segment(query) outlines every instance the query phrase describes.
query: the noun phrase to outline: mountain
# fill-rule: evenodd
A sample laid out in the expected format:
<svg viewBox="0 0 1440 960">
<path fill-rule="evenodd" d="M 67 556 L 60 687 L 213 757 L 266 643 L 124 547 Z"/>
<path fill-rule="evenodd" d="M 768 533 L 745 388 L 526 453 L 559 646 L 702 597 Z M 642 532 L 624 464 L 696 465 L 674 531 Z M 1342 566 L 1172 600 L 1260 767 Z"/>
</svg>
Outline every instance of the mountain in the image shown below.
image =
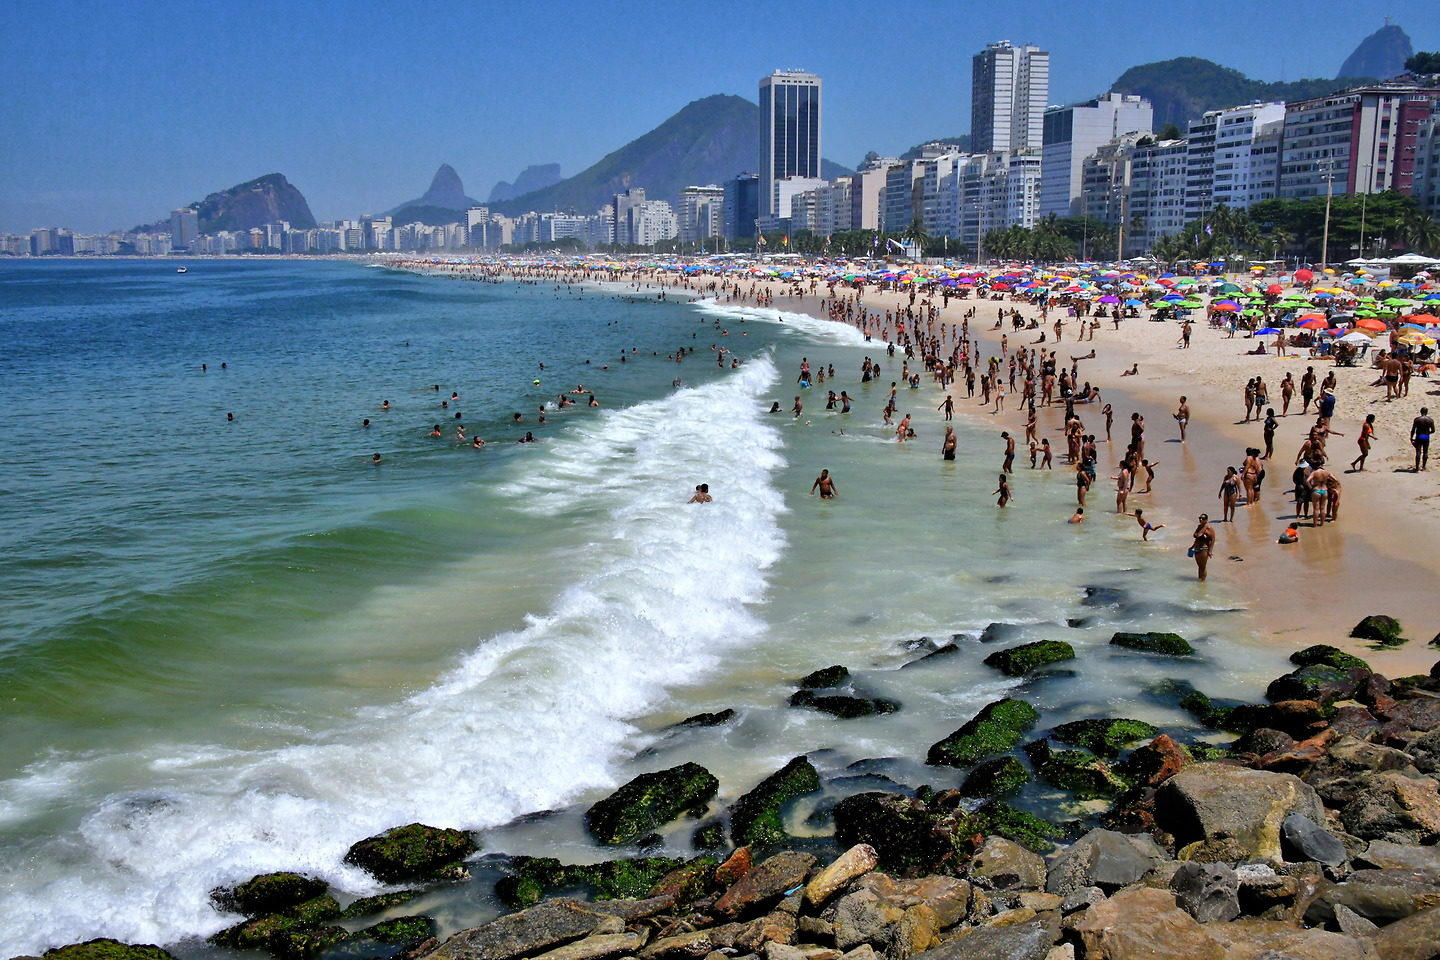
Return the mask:
<svg viewBox="0 0 1440 960">
<path fill-rule="evenodd" d="M 454 169 L 447 163 L 442 163 L 433 177 L 429 188 L 422 197 L 404 203 L 389 211 L 387 215 L 392 216 L 397 224 L 417 221 L 441 223 L 455 222 L 459 218 L 451 215 L 437 221 L 433 220 L 439 210 L 462 214 L 469 207 L 481 205 L 477 201 L 465 195 L 462 181 Z M 428 215 L 431 219 L 422 219 Z"/>
<path fill-rule="evenodd" d="M 513 183 L 506 181 L 500 181 L 491 189 L 488 202 L 493 203 L 506 200 L 553 185 L 562 179 L 560 165 L 556 163 L 527 166 Z"/>
<path fill-rule="evenodd" d="M 924 148 L 934 143 L 940 143 L 954 146 L 960 152 L 968 152 L 971 147 L 972 139 L 970 134 L 937 138 L 920 143 L 913 146 L 900 155 L 899 159 L 906 161 L 914 160 L 919 158 Z"/>
<path fill-rule="evenodd" d="M 745 171 L 755 171 L 759 157 L 759 106 L 739 96 L 719 94 L 693 101 L 654 129 L 609 154 L 585 170 L 555 184 L 491 205 L 494 211 L 511 216 L 528 211 L 574 211 L 588 215 L 610 201 L 614 194 L 635 186 L 646 188 L 647 198 L 675 202 L 686 185 L 718 184 Z M 828 178 L 844 175 L 850 170 L 827 160 L 822 162 L 821 175 Z"/>
<path fill-rule="evenodd" d="M 294 229 L 313 229 L 316 222 L 306 200 L 298 189 L 280 173 L 271 173 L 206 196 L 202 201 L 188 203 L 186 207 L 197 211 L 199 232 L 206 233 L 227 230 L 245 230 L 279 221 L 288 221 Z M 170 221 L 167 216 L 151 225 L 141 226 L 135 230 L 168 230 Z"/>
<path fill-rule="evenodd" d="M 1387 79 L 1405 72 L 1405 62 L 1414 52 L 1410 38 L 1400 26 L 1387 24 L 1361 41 L 1340 68 L 1339 77 L 1351 77 L 1360 76 Z"/>
<path fill-rule="evenodd" d="M 1299 100 L 1319 96 L 1371 79 L 1367 75 L 1344 77 L 1337 79 L 1304 79 L 1299 81 L 1270 83 L 1252 79 L 1239 72 L 1202 58 L 1184 57 L 1131 67 L 1110 88 L 1111 92 L 1142 95 L 1152 102 L 1156 129 L 1172 122 L 1184 129 L 1187 121 L 1198 118 L 1206 111 L 1255 102 Z"/>
</svg>

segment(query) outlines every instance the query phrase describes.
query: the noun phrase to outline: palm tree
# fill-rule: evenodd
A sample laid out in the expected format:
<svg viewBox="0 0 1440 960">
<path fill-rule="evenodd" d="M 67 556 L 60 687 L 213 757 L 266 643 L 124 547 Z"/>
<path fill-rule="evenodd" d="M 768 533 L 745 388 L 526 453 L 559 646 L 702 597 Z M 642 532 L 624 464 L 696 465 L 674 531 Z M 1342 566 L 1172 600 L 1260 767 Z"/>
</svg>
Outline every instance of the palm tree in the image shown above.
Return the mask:
<svg viewBox="0 0 1440 960">
<path fill-rule="evenodd" d="M 915 217 L 905 233 L 906 238 L 921 249 L 922 253 L 930 238 L 925 230 L 923 222 L 920 217 Z"/>
<path fill-rule="evenodd" d="M 1409 210 L 1396 220 L 1394 232 L 1409 251 L 1428 255 L 1440 248 L 1440 224 L 1427 214 L 1418 210 Z"/>
</svg>

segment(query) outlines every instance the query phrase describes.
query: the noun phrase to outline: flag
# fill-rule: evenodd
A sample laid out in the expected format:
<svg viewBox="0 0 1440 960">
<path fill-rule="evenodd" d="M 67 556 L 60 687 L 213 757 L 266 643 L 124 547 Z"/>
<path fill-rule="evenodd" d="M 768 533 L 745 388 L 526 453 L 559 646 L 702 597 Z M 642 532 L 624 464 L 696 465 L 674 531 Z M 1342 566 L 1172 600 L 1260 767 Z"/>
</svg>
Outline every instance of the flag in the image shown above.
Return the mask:
<svg viewBox="0 0 1440 960">
<path fill-rule="evenodd" d="M 766 245 L 767 242 L 763 234 L 759 234 L 757 237 L 757 245 Z"/>
<path fill-rule="evenodd" d="M 1207 223 L 1204 228 L 1207 236 L 1213 236 L 1213 225 L 1208 223 Z"/>
<path fill-rule="evenodd" d="M 787 247 L 789 246 L 789 238 L 788 234 L 784 235 L 782 240 L 783 244 Z"/>
</svg>

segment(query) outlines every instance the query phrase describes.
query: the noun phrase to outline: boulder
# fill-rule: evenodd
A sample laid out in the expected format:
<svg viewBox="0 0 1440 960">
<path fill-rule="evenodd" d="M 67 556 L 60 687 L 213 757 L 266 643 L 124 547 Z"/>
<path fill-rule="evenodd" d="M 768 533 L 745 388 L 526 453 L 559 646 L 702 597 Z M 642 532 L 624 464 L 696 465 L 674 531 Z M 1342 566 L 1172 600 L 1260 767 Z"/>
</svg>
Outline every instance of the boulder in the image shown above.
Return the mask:
<svg viewBox="0 0 1440 960">
<path fill-rule="evenodd" d="M 227 912 L 238 913 L 251 917 L 283 912 L 325 894 L 329 886 L 323 880 L 290 872 L 274 872 L 255 876 L 243 883 L 230 887 L 217 887 L 211 891 L 210 898 L 217 908 Z"/>
<path fill-rule="evenodd" d="M 595 935 L 554 949 L 538 955 L 532 960 L 599 960 L 603 958 L 628 954 L 632 955 L 645 945 L 645 938 L 642 934 L 630 932 Z"/>
<path fill-rule="evenodd" d="M 958 853 L 952 834 L 937 829 L 936 817 L 923 802 L 897 794 L 870 792 L 845 797 L 834 807 L 835 840 L 843 848 L 865 843 L 876 851 L 879 863 L 883 868 L 905 874 L 933 871 Z"/>
<path fill-rule="evenodd" d="M 948 877 L 933 876 L 913 881 L 896 880 L 884 874 L 872 873 L 856 881 L 851 891 L 840 898 L 823 915 L 829 919 L 835 947 L 846 952 L 869 944 L 885 958 L 906 958 L 931 946 L 941 930 L 952 926 L 971 915 L 974 900 L 971 884 Z"/>
<path fill-rule="evenodd" d="M 1308 700 L 1327 705 L 1339 700 L 1350 699 L 1359 690 L 1364 676 L 1364 671 L 1355 669 L 1345 670 L 1322 664 L 1315 664 L 1299 668 L 1272 681 L 1266 689 L 1266 698 L 1272 701 L 1297 700 Z"/>
<path fill-rule="evenodd" d="M 1021 700 L 1007 698 L 987 704 L 973 718 L 947 737 L 930 746 L 926 762 L 931 765 L 970 766 L 983 759 L 1005 753 L 1019 743 L 1023 733 L 1038 720 L 1039 714 L 1031 705 Z"/>
<path fill-rule="evenodd" d="M 754 864 L 751 848 L 747 846 L 737 849 L 722 863 L 716 869 L 714 878 L 716 882 L 724 886 L 732 885 L 752 869 Z"/>
<path fill-rule="evenodd" d="M 734 919 L 753 915 L 772 905 L 784 895 L 803 885 L 816 860 L 814 856 L 804 853 L 786 851 L 764 860 L 732 884 L 715 904 L 714 911 L 718 916 Z"/>
<path fill-rule="evenodd" d="M 1212 864 L 1188 862 L 1179 864 L 1168 884 L 1179 907 L 1201 923 L 1230 921 L 1240 915 L 1239 890 L 1240 884 L 1234 870 L 1223 864 Z"/>
<path fill-rule="evenodd" d="M 1026 745 L 1026 751 L 1035 765 L 1037 774 L 1041 779 L 1082 799 L 1091 799 L 1116 796 L 1129 786 L 1117 776 L 1106 761 L 1087 752 L 1076 750 L 1052 751 L 1046 741 L 1042 740 Z"/>
<path fill-rule="evenodd" d="M 1345 846 L 1339 839 L 1302 814 L 1292 813 L 1283 820 L 1281 829 L 1282 851 L 1288 861 L 1310 861 L 1338 867 L 1347 859 Z"/>
<path fill-rule="evenodd" d="M 1404 643 L 1406 639 L 1401 636 L 1402 631 L 1401 624 L 1395 618 L 1385 615 L 1370 615 L 1361 620 L 1350 632 L 1349 637 L 1370 641 L 1383 646 L 1392 646 Z"/>
<path fill-rule="evenodd" d="M 1089 908 L 1073 926 L 1086 960 L 1147 960 L 1151 958 L 1174 957 L 1189 960 L 1224 960 L 1225 951 L 1221 944 L 1187 913 L 1177 907 L 1174 897 L 1167 891 L 1151 888 L 1139 887 L 1122 891 L 1105 901 Z"/>
<path fill-rule="evenodd" d="M 1015 757 L 1007 755 L 983 761 L 968 774 L 960 789 L 961 794 L 973 797 L 1000 797 L 1014 792 L 1030 780 L 1023 764 Z"/>
<path fill-rule="evenodd" d="M 1128 649 L 1171 656 L 1189 656 L 1195 653 L 1193 646 L 1178 634 L 1163 632 L 1147 632 L 1143 633 L 1117 632 L 1111 637 L 1110 644 Z"/>
<path fill-rule="evenodd" d="M 1357 668 L 1367 671 L 1371 670 L 1370 665 L 1363 659 L 1344 652 L 1334 646 L 1323 644 L 1317 644 L 1292 653 L 1289 658 L 1291 662 L 1301 667 L 1320 664 L 1346 670 Z"/>
<path fill-rule="evenodd" d="M 1132 743 L 1154 737 L 1160 732 L 1157 728 L 1143 721 L 1121 718 L 1085 719 L 1062 724 L 1052 730 L 1050 736 L 1061 743 L 1083 748 L 1103 757 L 1115 757 L 1126 747 Z"/>
<path fill-rule="evenodd" d="M 1175 837 L 1177 843 L 1182 845 L 1215 839 L 1232 839 L 1250 855 L 1277 862 L 1281 860 L 1280 829 L 1285 817 L 1297 812 L 1318 823 L 1324 820 L 1324 810 L 1314 790 L 1294 775 L 1246 769 L 1215 762 L 1192 765 L 1165 782 L 1157 791 L 1155 813 L 1157 825 Z"/>
<path fill-rule="evenodd" d="M 344 858 L 344 862 L 360 867 L 383 883 L 400 883 L 411 880 L 453 876 L 464 870 L 458 864 L 476 851 L 478 846 L 469 834 L 459 830 L 414 823 L 392 829 L 358 842 L 350 847 Z"/>
<path fill-rule="evenodd" d="M 1375 934 L 1374 945 L 1381 960 L 1431 960 L 1440 954 L 1440 908 L 1428 908 L 1396 921 L 1384 927 Z"/>
<path fill-rule="evenodd" d="M 833 665 L 828 667 L 818 669 L 803 677 L 796 685 L 803 689 L 824 689 L 837 687 L 846 682 L 850 675 L 848 669 L 842 665 Z"/>
<path fill-rule="evenodd" d="M 1055 841 L 1065 836 L 1065 830 L 1043 819 L 998 800 L 989 800 L 975 810 L 976 815 L 983 817 L 986 831 L 1013 841 L 1036 853 L 1047 853 L 1054 848 Z"/>
<path fill-rule="evenodd" d="M 1045 886 L 1047 892 L 1064 896 L 1086 887 L 1098 887 L 1107 892 L 1135 883 L 1149 870 L 1169 857 L 1148 836 L 1123 834 L 1098 828 L 1086 834 L 1050 861 Z"/>
<path fill-rule="evenodd" d="M 673 725 L 678 728 L 699 727 L 710 727 L 722 725 L 733 719 L 738 714 L 731 707 L 717 712 L 700 713 L 686 718 Z"/>
<path fill-rule="evenodd" d="M 1246 917 L 1231 923 L 1205 924 L 1205 932 L 1226 948 L 1225 960 L 1376 960 L 1375 955 L 1364 941 L 1353 937 L 1317 929 L 1303 929 L 1288 923 Z"/>
<path fill-rule="evenodd" d="M 1062 641 L 1036 641 L 992 653 L 983 660 L 985 664 L 999 670 L 1008 676 L 1022 676 L 1036 669 L 1053 663 L 1074 659 L 1075 655 L 1074 649 L 1069 643 Z"/>
<path fill-rule="evenodd" d="M 599 928 L 613 929 L 615 920 L 572 899 L 555 899 L 499 918 L 489 923 L 454 934 L 425 956 L 427 960 L 509 960 L 546 951 L 560 945 L 588 936 Z"/>
<path fill-rule="evenodd" d="M 1404 870 L 1357 870 L 1342 882 L 1323 882 L 1305 910 L 1304 917 L 1307 923 L 1315 925 L 1336 923 L 1335 907 L 1343 905 L 1362 917 L 1382 926 L 1420 911 L 1440 906 L 1440 876 Z"/>
<path fill-rule="evenodd" d="M 358 919 L 403 905 L 419 896 L 423 892 L 418 889 L 407 889 L 358 899 L 346 906 L 340 915 L 340 919 Z"/>
<path fill-rule="evenodd" d="M 650 886 L 647 898 L 667 899 L 673 904 L 689 904 L 702 897 L 711 890 L 717 865 L 716 859 L 708 856 L 701 856 L 672 870 Z"/>
<path fill-rule="evenodd" d="M 1435 779 L 1411 777 L 1397 771 L 1387 771 L 1363 778 L 1340 812 L 1340 820 L 1349 833 L 1366 840 L 1386 840 L 1398 843 L 1433 844 L 1440 840 L 1440 796 Z"/>
<path fill-rule="evenodd" d="M 435 935 L 436 924 L 433 918 L 419 915 L 390 918 L 358 931 L 349 941 L 366 941 L 409 949 L 418 946 Z"/>
<path fill-rule="evenodd" d="M 761 951 L 770 943 L 788 945 L 793 943 L 798 931 L 798 922 L 794 913 L 783 909 L 778 909 L 742 925 L 742 929 L 735 935 L 734 946 L 737 952 L 754 954 Z"/>
<path fill-rule="evenodd" d="M 50 949 L 43 954 L 44 960 L 175 960 L 172 954 L 153 944 L 133 945 L 106 938 L 98 938 L 87 941 Z"/>
<path fill-rule="evenodd" d="M 1114 767 L 1116 774 L 1126 781 L 1141 787 L 1156 787 L 1194 761 L 1188 750 L 1167 735 L 1161 734 L 1148 743 L 1135 749 L 1123 760 Z"/>
<path fill-rule="evenodd" d="M 712 858 L 703 858 L 690 865 L 679 859 L 654 857 L 612 860 L 593 864 L 564 864 L 553 858 L 515 857 L 510 860 L 510 873 L 496 884 L 496 896 L 511 907 L 532 905 L 548 892 L 563 888 L 584 887 L 598 899 L 604 900 L 645 896 L 671 872 L 687 868 L 703 871 L 712 870 L 715 862 Z"/>
<path fill-rule="evenodd" d="M 853 881 L 874 869 L 879 861 L 875 849 L 867 844 L 855 844 L 834 861 L 817 873 L 806 886 L 804 893 L 804 901 L 811 906 L 821 905 Z"/>
<path fill-rule="evenodd" d="M 1418 770 L 1422 773 L 1433 775 L 1440 772 L 1440 728 L 1423 734 L 1406 745 L 1406 752 Z"/>
<path fill-rule="evenodd" d="M 1061 934 L 1058 917 L 1042 917 L 1017 923 L 994 926 L 981 926 L 965 931 L 948 943 L 919 955 L 915 960 L 1018 960 L 1045 960 Z"/>
<path fill-rule="evenodd" d="M 702 813 L 718 789 L 718 780 L 703 767 L 694 763 L 687 763 L 668 769 L 639 775 L 586 811 L 584 819 L 589 832 L 604 845 L 632 844 L 687 812 Z"/>
<path fill-rule="evenodd" d="M 727 847 L 725 824 L 721 820 L 713 819 L 700 824 L 692 833 L 691 840 L 693 847 L 698 850 L 716 851 Z"/>
<path fill-rule="evenodd" d="M 819 774 L 806 757 L 800 756 L 793 759 L 740 798 L 731 808 L 731 837 L 735 844 L 773 844 L 782 842 L 786 836 L 781 814 L 785 804 L 799 797 L 820 790 Z"/>
<path fill-rule="evenodd" d="M 811 690 L 798 690 L 789 699 L 790 706 L 808 708 L 829 714 L 840 719 L 849 719 L 887 714 L 897 711 L 900 707 L 897 702 L 885 699 L 843 695 L 816 696 Z"/>
<path fill-rule="evenodd" d="M 749 925 L 737 923 L 730 923 L 660 938 L 653 941 L 640 952 L 639 957 L 643 960 L 679 960 L 683 958 L 698 960 L 716 951 L 733 948 L 738 937 L 747 931 Z M 428 954 L 423 960 L 432 960 L 434 954 Z"/>
<path fill-rule="evenodd" d="M 1381 869 L 1395 869 L 1430 872 L 1440 875 L 1440 847 L 1399 844 L 1377 839 L 1369 844 L 1364 852 L 1355 858 L 1356 865 Z"/>
<path fill-rule="evenodd" d="M 1040 856 L 1011 841 L 999 836 L 989 836 L 967 865 L 965 877 L 979 887 L 991 890 L 1035 890 L 1044 886 L 1046 877 L 1046 864 Z"/>
</svg>

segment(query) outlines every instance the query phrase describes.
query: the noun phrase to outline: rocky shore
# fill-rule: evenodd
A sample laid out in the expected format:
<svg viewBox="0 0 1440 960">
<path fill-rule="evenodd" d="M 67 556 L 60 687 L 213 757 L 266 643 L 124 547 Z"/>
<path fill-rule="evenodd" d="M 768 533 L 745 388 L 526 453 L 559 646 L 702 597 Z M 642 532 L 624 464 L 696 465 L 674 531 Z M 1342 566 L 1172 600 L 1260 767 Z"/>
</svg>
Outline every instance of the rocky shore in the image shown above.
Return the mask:
<svg viewBox="0 0 1440 960">
<path fill-rule="evenodd" d="M 641 775 L 586 810 L 583 823 L 596 842 L 630 855 L 594 864 L 567 864 L 549 858 L 507 857 L 494 895 L 513 911 L 439 941 L 434 918 L 405 910 L 426 888 L 463 878 L 481 840 L 463 831 L 412 823 L 355 843 L 345 859 L 396 890 L 342 905 L 323 880 L 292 873 L 267 874 L 211 893 L 215 905 L 239 921 L 210 939 L 216 947 L 265 951 L 278 958 L 402 958 L 406 960 L 748 960 L 1138 960 L 1171 956 L 1197 960 L 1426 960 L 1440 953 L 1440 661 L 1426 675 L 1387 679 L 1358 657 L 1325 644 L 1294 652 L 1294 670 L 1270 682 L 1263 703 L 1220 701 L 1178 680 L 1155 692 L 1193 715 L 1199 727 L 1167 732 L 1129 717 L 1097 717 L 1036 731 L 1042 713 L 1022 696 L 995 700 L 929 748 L 925 763 L 966 771 L 959 788 L 905 787 L 849 793 L 806 818 L 834 837 L 796 837 L 786 831 L 792 803 L 822 790 L 822 777 L 808 757 L 797 757 L 722 810 L 716 808 L 717 778 L 694 762 Z M 834 665 L 799 680 L 792 706 L 847 717 L 889 712 L 898 704 L 843 692 L 846 668 Z M 1076 656 L 1068 644 L 1047 642 L 1000 649 L 985 662 L 1006 675 L 1020 676 Z M 167 960 L 165 949 L 97 940 L 49 950 L 43 960 Z M 1006 801 L 1032 780 L 1064 794 L 1065 823 L 1044 820 Z M 1174 633 L 1124 634 L 1111 642 L 1152 657 L 1188 657 L 1194 650 Z M 1398 623 L 1369 616 L 1351 634 L 1379 645 L 1402 643 Z M 694 857 L 644 856 L 676 838 L 676 822 L 687 820 Z M 689 718 L 689 726 L 715 726 L 731 719 L 721 712 Z"/>
</svg>

